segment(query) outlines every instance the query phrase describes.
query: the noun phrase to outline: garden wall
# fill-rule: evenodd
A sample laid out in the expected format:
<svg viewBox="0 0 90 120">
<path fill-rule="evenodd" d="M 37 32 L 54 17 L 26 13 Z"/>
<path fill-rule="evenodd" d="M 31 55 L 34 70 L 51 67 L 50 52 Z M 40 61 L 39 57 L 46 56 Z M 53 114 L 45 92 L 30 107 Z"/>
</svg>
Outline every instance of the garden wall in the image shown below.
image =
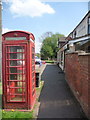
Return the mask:
<svg viewBox="0 0 90 120">
<path fill-rule="evenodd" d="M 66 79 L 68 83 L 74 94 L 80 103 L 83 109 L 87 116 L 88 117 L 90 118 L 90 53 L 79 53 L 75 52 L 77 53 L 67 53 L 65 56 L 65 73 Z"/>
</svg>

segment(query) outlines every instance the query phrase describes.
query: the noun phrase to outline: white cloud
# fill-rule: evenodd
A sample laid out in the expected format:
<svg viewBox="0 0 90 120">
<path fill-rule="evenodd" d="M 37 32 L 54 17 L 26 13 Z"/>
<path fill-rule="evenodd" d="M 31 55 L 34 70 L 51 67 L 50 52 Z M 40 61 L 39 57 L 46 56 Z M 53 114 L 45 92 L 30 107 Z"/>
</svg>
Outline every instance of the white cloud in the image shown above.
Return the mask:
<svg viewBox="0 0 90 120">
<path fill-rule="evenodd" d="M 10 3 L 10 10 L 12 13 L 13 14 L 17 17 L 22 16 L 30 16 L 31 17 L 42 16 L 42 15 L 47 13 L 48 14 L 54 14 L 55 12 L 55 10 L 48 4 L 44 3 L 39 0 L 7 0 L 8 3 Z"/>
<path fill-rule="evenodd" d="M 10 29 L 6 28 L 2 28 L 2 34 L 8 32 L 9 31 L 13 31 Z"/>
</svg>

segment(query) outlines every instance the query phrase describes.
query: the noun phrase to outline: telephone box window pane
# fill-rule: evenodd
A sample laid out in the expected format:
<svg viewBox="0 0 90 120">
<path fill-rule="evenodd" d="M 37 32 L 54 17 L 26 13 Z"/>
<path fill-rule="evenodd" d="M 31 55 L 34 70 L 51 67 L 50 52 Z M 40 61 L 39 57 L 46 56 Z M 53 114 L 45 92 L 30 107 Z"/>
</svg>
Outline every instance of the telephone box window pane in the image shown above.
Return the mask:
<svg viewBox="0 0 90 120">
<path fill-rule="evenodd" d="M 19 67 L 21 68 L 16 68 L 12 67 L 14 68 L 10 68 L 10 73 L 25 73 L 25 69 L 23 68 Z M 24 71 L 21 70 L 23 69 Z"/>
<path fill-rule="evenodd" d="M 17 68 L 10 68 L 10 73 L 17 73 Z"/>
<path fill-rule="evenodd" d="M 13 102 L 17 101 L 18 102 L 23 102 L 21 101 L 25 102 L 25 96 L 19 95 L 9 95 L 8 94 L 7 99 L 8 97 L 7 102 Z"/>
<path fill-rule="evenodd" d="M 32 48 L 32 52 L 35 52 L 35 48 L 33 46 Z"/>
<path fill-rule="evenodd" d="M 10 59 L 17 59 L 17 54 L 15 53 L 11 53 L 10 55 Z"/>
<path fill-rule="evenodd" d="M 23 75 L 22 74 L 18 74 L 17 76 L 17 80 L 21 80 L 22 82 L 23 78 Z"/>
<path fill-rule="evenodd" d="M 32 65 L 34 65 L 35 61 L 33 59 L 32 61 Z"/>
<path fill-rule="evenodd" d="M 10 53 L 10 59 L 24 59 L 24 57 L 23 53 Z"/>
<path fill-rule="evenodd" d="M 32 71 L 36 70 L 35 69 L 34 65 L 32 68 Z"/>
<path fill-rule="evenodd" d="M 35 81 L 33 77 L 32 82 L 33 84 Z"/>
<path fill-rule="evenodd" d="M 32 93 L 32 95 L 33 97 L 35 93 L 35 89 Z"/>
<path fill-rule="evenodd" d="M 26 77 L 24 73 L 23 78 L 23 80 L 24 82 Z"/>
<path fill-rule="evenodd" d="M 11 62 L 10 60 L 10 66 L 17 66 L 17 61 L 12 60 Z"/>
<path fill-rule="evenodd" d="M 23 69 L 22 68 L 18 68 L 17 73 L 23 73 L 23 71 L 19 69 Z"/>
<path fill-rule="evenodd" d="M 9 82 L 9 86 L 7 86 L 7 95 L 9 95 L 9 100 L 12 101 L 16 101 L 14 100 L 20 101 L 25 100 L 25 83 L 23 82 Z M 24 98 L 23 99 L 23 97 L 24 97 Z"/>
<path fill-rule="evenodd" d="M 17 75 L 13 74 L 10 75 L 10 80 L 17 80 Z"/>
<path fill-rule="evenodd" d="M 32 54 L 32 59 L 34 59 L 34 54 Z"/>
<path fill-rule="evenodd" d="M 25 65 L 25 61 L 23 60 L 11 60 L 10 62 L 10 66 L 21 66 L 22 68 L 22 65 Z"/>
<path fill-rule="evenodd" d="M 10 80 L 16 80 L 21 81 L 25 81 L 25 77 L 26 79 L 25 75 L 20 74 L 16 75 L 15 74 L 11 74 L 9 78 L 8 77 L 8 81 L 10 77 Z"/>
<path fill-rule="evenodd" d="M 32 77 L 34 77 L 34 73 L 32 73 Z"/>
<path fill-rule="evenodd" d="M 10 46 L 10 52 L 24 52 L 24 50 L 23 46 Z"/>
</svg>

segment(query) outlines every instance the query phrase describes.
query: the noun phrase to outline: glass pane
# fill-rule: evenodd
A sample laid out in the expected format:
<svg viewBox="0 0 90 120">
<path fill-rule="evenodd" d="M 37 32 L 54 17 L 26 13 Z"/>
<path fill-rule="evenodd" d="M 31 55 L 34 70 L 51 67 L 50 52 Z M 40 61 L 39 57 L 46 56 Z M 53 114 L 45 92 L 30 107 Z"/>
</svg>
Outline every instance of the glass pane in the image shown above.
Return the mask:
<svg viewBox="0 0 90 120">
<path fill-rule="evenodd" d="M 32 54 L 32 59 L 34 59 L 34 54 Z"/>
<path fill-rule="evenodd" d="M 17 68 L 10 68 L 10 73 L 17 73 Z"/>
<path fill-rule="evenodd" d="M 18 81 L 22 80 L 20 81 L 25 81 L 25 77 L 26 79 L 25 74 L 10 74 L 8 78 L 8 74 L 7 77 L 7 79 L 10 80 L 20 80 Z M 21 71 L 20 70 L 20 72 L 21 72 Z"/>
<path fill-rule="evenodd" d="M 17 75 L 13 74 L 10 75 L 10 80 L 17 80 Z"/>
<path fill-rule="evenodd" d="M 23 73 L 22 68 L 18 68 L 17 71 L 17 73 Z"/>
<path fill-rule="evenodd" d="M 32 61 L 32 65 L 34 65 L 35 61 L 33 59 Z"/>
<path fill-rule="evenodd" d="M 10 61 L 10 66 L 17 66 L 17 61 L 13 60 Z"/>
<path fill-rule="evenodd" d="M 32 68 L 32 71 L 36 70 L 35 69 L 34 65 Z"/>
<path fill-rule="evenodd" d="M 32 77 L 34 77 L 34 71 L 32 74 Z"/>
<path fill-rule="evenodd" d="M 24 57 L 23 53 L 17 53 L 17 59 L 24 59 Z"/>
<path fill-rule="evenodd" d="M 90 26 L 90 18 L 88 18 L 88 23 Z"/>
<path fill-rule="evenodd" d="M 88 27 L 88 34 L 90 34 L 90 24 Z"/>
<path fill-rule="evenodd" d="M 33 46 L 32 48 L 32 52 L 35 52 L 35 48 Z"/>
<path fill-rule="evenodd" d="M 19 67 L 20 68 L 16 68 L 12 67 L 14 68 L 10 68 L 10 73 L 25 73 L 25 68 Z"/>
<path fill-rule="evenodd" d="M 33 84 L 35 81 L 33 77 L 32 82 Z"/>
<path fill-rule="evenodd" d="M 23 46 L 11 46 L 10 48 L 10 52 L 24 52 Z"/>
<path fill-rule="evenodd" d="M 9 86 L 7 86 L 7 95 L 9 95 L 9 101 L 16 101 L 14 100 L 19 101 L 25 100 L 25 82 L 9 82 Z"/>
<path fill-rule="evenodd" d="M 10 53 L 10 59 L 24 59 L 24 57 L 23 53 Z"/>
<path fill-rule="evenodd" d="M 10 66 L 21 66 L 21 68 L 24 64 L 25 66 L 25 61 L 23 60 L 24 61 L 20 60 L 10 60 Z"/>
<path fill-rule="evenodd" d="M 15 53 L 11 53 L 10 55 L 10 59 L 17 59 L 17 54 Z"/>
<path fill-rule="evenodd" d="M 24 103 L 25 99 L 25 95 L 21 96 L 23 95 L 8 95 L 7 98 L 8 98 L 7 101 L 10 102 L 17 101 L 18 102 L 22 102 L 23 101 Z"/>
<path fill-rule="evenodd" d="M 23 76 L 20 74 L 18 75 L 17 76 L 17 80 L 23 80 Z"/>
</svg>

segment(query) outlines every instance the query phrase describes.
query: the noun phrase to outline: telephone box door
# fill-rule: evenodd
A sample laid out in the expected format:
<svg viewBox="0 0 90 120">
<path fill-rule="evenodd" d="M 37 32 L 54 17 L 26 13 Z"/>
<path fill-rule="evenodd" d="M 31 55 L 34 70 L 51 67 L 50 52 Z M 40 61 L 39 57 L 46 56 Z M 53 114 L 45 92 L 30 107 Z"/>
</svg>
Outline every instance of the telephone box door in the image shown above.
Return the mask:
<svg viewBox="0 0 90 120">
<path fill-rule="evenodd" d="M 24 104 L 27 100 L 27 95 L 26 90 L 27 92 L 26 87 L 27 89 L 26 84 L 27 83 L 26 79 L 27 81 L 26 76 L 27 76 L 26 73 L 27 75 L 26 68 L 26 57 L 27 59 L 26 52 L 26 44 L 21 44 L 19 45 L 5 45 L 5 62 L 6 60 L 5 67 L 6 71 L 5 72 L 5 84 L 6 82 L 5 88 L 6 94 L 5 96 L 6 102 L 13 102 L 13 104 L 17 102 L 24 102 Z"/>
</svg>

